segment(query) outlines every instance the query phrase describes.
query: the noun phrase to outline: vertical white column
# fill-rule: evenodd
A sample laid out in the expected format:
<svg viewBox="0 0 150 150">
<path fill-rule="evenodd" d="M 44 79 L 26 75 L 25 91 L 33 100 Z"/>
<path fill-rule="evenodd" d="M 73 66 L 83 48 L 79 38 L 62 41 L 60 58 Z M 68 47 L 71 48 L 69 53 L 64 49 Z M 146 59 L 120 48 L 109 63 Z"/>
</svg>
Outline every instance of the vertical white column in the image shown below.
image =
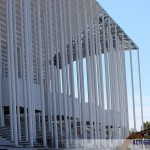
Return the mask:
<svg viewBox="0 0 150 150">
<path fill-rule="evenodd" d="M 122 55 L 123 59 L 123 64 L 124 78 L 124 91 L 125 105 L 125 109 L 126 117 L 125 115 L 126 119 L 126 138 L 129 134 L 129 119 L 128 104 L 128 99 L 127 90 L 127 86 L 126 71 L 125 57 L 124 42 L 124 35 L 122 32 L 122 53 L 123 57 Z"/>
<path fill-rule="evenodd" d="M 102 46 L 100 40 L 101 36 L 100 38 L 100 31 L 99 18 L 98 5 L 97 7 L 96 13 L 97 15 L 97 20 L 98 18 L 97 23 L 97 39 L 98 37 L 97 41 L 99 54 L 98 55 L 98 77 L 100 77 L 99 81 L 99 85 L 100 93 L 99 97 L 101 101 L 102 109 L 99 105 L 100 109 L 100 114 L 102 111 L 101 119 L 101 123 L 100 121 L 101 125 L 101 133 L 102 139 L 105 139 L 106 137 L 106 131 L 105 116 L 105 107 L 104 96 L 104 92 L 103 79 L 103 75 L 102 60 L 102 52 L 101 48 Z"/>
<path fill-rule="evenodd" d="M 66 24 L 65 13 L 64 14 L 64 30 L 63 29 L 63 23 L 62 8 L 62 2 L 63 1 L 59 0 L 59 9 L 60 23 L 61 43 L 61 59 L 62 75 L 62 83 L 63 97 L 64 113 L 64 119 L 65 131 L 66 147 L 67 148 L 69 147 L 68 142 L 68 126 L 67 111 L 68 95 L 66 85 L 65 85 L 67 81 L 66 76 L 67 76 L 66 72 L 67 64 L 66 62 L 66 67 L 65 65 L 65 61 L 68 62 L 67 61 L 68 56 L 66 59 L 66 61 L 65 58 L 66 54 L 67 56 L 66 52 L 67 54 L 67 48 L 66 50 L 64 49 L 66 46 L 64 40 L 66 37 L 66 26 L 65 26 Z M 65 8 L 65 3 L 64 1 L 63 6 L 64 12 L 65 12 L 66 9 Z"/>
<path fill-rule="evenodd" d="M 43 77 L 43 66 L 42 51 L 42 44 L 41 29 L 41 24 L 40 9 L 40 0 L 38 0 L 37 3 L 37 18 L 38 24 L 37 22 L 38 26 L 38 41 L 39 57 L 39 70 L 40 68 L 39 74 L 40 72 L 39 76 L 40 80 L 39 78 L 40 82 L 39 80 L 40 84 L 41 98 L 41 108 L 42 110 L 41 109 L 42 113 L 41 111 L 42 115 L 42 127 L 43 141 L 43 145 L 45 146 L 47 145 L 46 136 L 46 131 L 45 116 L 45 107 L 44 92 Z"/>
<path fill-rule="evenodd" d="M 125 119 L 124 114 L 125 114 L 124 109 L 125 106 L 124 101 L 124 95 L 123 80 L 124 80 L 123 75 L 123 71 L 122 62 L 123 64 L 122 55 L 122 41 L 120 40 L 119 42 L 120 46 L 119 44 L 120 48 L 119 46 L 120 50 L 120 71 L 121 83 L 120 81 L 121 87 L 121 104 L 122 118 L 122 137 L 123 139 L 125 135 L 123 134 L 125 133 L 124 131 L 125 125 L 125 121 L 124 123 Z"/>
<path fill-rule="evenodd" d="M 19 91 L 18 84 L 18 61 L 17 46 L 16 31 L 16 0 L 13 0 L 13 6 L 12 4 L 13 8 L 13 26 L 14 40 L 14 47 L 15 61 L 15 77 L 16 91 L 16 95 L 17 109 L 17 121 L 18 129 L 17 127 L 18 131 L 18 140 L 21 141 L 21 133 L 20 118 L 20 114 L 19 99 L 19 95 L 18 91 L 19 93 L 18 89 Z"/>
<path fill-rule="evenodd" d="M 29 17 L 30 13 L 29 15 L 30 3 L 31 1 L 30 0 L 26 0 L 25 2 L 24 0 L 24 30 L 25 36 L 24 34 L 25 40 L 24 38 L 25 42 L 25 50 L 26 66 L 26 84 L 27 92 L 28 108 L 28 112 L 29 128 L 29 132 L 30 142 L 30 146 L 33 147 L 33 127 L 32 116 L 33 118 L 32 113 L 32 104 L 31 87 L 31 73 L 30 69 L 31 65 L 31 46 L 28 44 L 30 44 L 29 39 L 29 27 L 30 21 Z"/>
<path fill-rule="evenodd" d="M 34 87 L 33 83 L 34 85 L 33 72 L 33 54 L 32 39 L 32 17 L 31 19 L 32 11 L 31 13 L 32 9 L 32 3 L 31 0 L 28 6 L 29 11 L 28 9 L 28 15 L 29 21 L 28 25 L 29 41 L 29 49 L 31 50 L 30 53 L 29 57 L 30 61 L 30 82 L 31 92 L 30 90 L 31 94 L 31 100 L 32 98 L 31 103 L 31 109 L 32 113 L 31 111 L 32 117 L 32 130 L 33 128 L 32 133 L 33 141 L 37 140 L 35 139 L 36 135 L 35 120 L 35 105 L 34 107 L 35 103 L 34 105 L 35 101 Z"/>
<path fill-rule="evenodd" d="M 57 83 L 58 97 L 59 112 L 59 116 L 60 130 L 60 135 L 62 140 L 62 116 L 61 112 L 62 114 L 61 107 L 61 91 L 60 76 L 60 68 L 59 70 L 60 66 L 59 63 L 60 59 L 59 54 L 60 54 L 58 44 L 58 39 L 59 41 L 58 34 L 58 27 L 57 23 L 59 18 L 57 18 L 57 8 L 56 1 L 54 1 L 54 9 L 55 23 L 55 30 L 56 44 L 56 66 L 57 80 L 56 78 Z"/>
<path fill-rule="evenodd" d="M 102 124 L 103 120 L 102 118 L 103 116 L 103 111 L 100 109 L 104 106 L 102 106 L 102 101 L 101 94 L 102 96 L 101 89 L 102 88 L 104 87 L 101 87 L 100 78 L 101 74 L 100 76 L 100 59 L 102 58 L 99 58 L 99 54 L 102 52 L 100 52 L 101 50 L 100 37 L 99 33 L 100 35 L 99 29 L 100 31 L 99 20 L 100 15 L 99 17 L 98 3 L 96 6 L 96 15 L 95 30 L 95 38 L 96 48 L 95 46 L 96 50 L 96 60 L 97 66 L 96 64 L 97 68 L 96 67 L 97 71 L 97 78 L 98 86 L 97 84 L 98 95 L 97 106 L 99 111 L 97 112 L 98 114 L 98 123 L 97 127 L 98 125 L 99 139 L 102 139 L 103 138 L 102 133 L 103 132 L 102 129 L 103 131 L 102 125 L 103 123 Z M 99 102 L 99 106 L 98 108 L 98 104 Z M 100 149 L 100 144 L 99 147 Z"/>
<path fill-rule="evenodd" d="M 10 60 L 11 74 L 11 78 L 12 94 L 12 98 L 13 102 L 12 104 L 13 110 L 13 121 L 14 119 L 13 123 L 14 137 L 14 142 L 15 146 L 18 146 L 18 137 L 17 126 L 16 105 L 16 91 L 15 76 L 15 72 L 14 59 L 13 55 L 14 57 L 14 50 L 13 37 L 12 39 L 13 35 L 13 24 L 12 9 L 12 0 L 9 0 L 8 4 L 9 8 L 8 6 L 9 10 L 8 9 L 9 14 L 8 12 L 9 18 L 9 22 L 8 20 L 9 26 L 8 30 L 9 34 L 9 49 L 8 53 L 10 53 Z"/>
<path fill-rule="evenodd" d="M 2 59 L 1 46 L 1 24 L 0 26 L 0 127 L 4 126 L 4 122 L 3 117 L 4 119 L 3 115 L 3 111 L 2 98 Z"/>
<path fill-rule="evenodd" d="M 117 64 L 118 66 L 117 51 L 117 29 L 115 24 L 114 26 L 114 30 L 115 30 L 114 32 L 115 36 L 114 34 L 115 40 L 115 46 L 113 52 L 114 56 L 113 54 L 114 57 L 113 60 L 115 64 L 114 69 L 115 70 L 114 74 L 115 82 L 114 80 L 115 84 L 114 82 L 115 88 L 115 94 L 116 94 L 114 98 L 115 115 L 114 120 L 115 121 L 114 132 L 114 138 L 117 139 L 118 139 L 117 135 L 118 125 L 117 123 L 119 119 L 118 119 L 117 115 L 118 111 L 119 96 L 118 92 L 119 94 L 118 90 L 119 92 L 118 81 L 118 77 L 119 79 L 118 75 Z"/>
<path fill-rule="evenodd" d="M 23 86 L 23 90 L 24 106 L 24 111 L 25 125 L 25 129 L 26 141 L 28 141 L 28 126 L 27 111 L 27 95 L 26 86 L 25 67 L 25 62 L 24 49 L 25 51 L 24 46 L 24 35 L 23 20 L 23 10 L 22 12 L 23 6 L 22 7 L 23 3 L 23 0 L 21 0 L 20 3 L 20 10 L 21 26 L 21 46 L 22 54 L 21 52 L 22 66 L 22 72 Z"/>
<path fill-rule="evenodd" d="M 90 139 L 93 139 L 93 128 L 92 113 L 92 109 L 91 102 L 92 98 L 91 93 L 91 77 L 90 73 L 91 75 L 90 69 L 90 65 L 89 54 L 89 50 L 88 35 L 88 31 L 87 16 L 86 1 L 84 0 L 84 27 L 85 41 L 86 57 L 86 62 L 87 76 L 88 92 L 88 98 L 89 110 L 90 126 Z"/>
<path fill-rule="evenodd" d="M 65 50 L 64 57 L 65 61 L 64 59 L 66 65 L 64 69 L 66 72 L 66 79 L 67 89 L 66 87 L 67 99 L 66 98 L 67 102 L 66 105 L 67 109 L 66 107 L 68 113 L 68 117 L 69 131 L 68 129 L 69 135 L 69 140 L 70 138 L 69 142 L 72 143 L 72 136 L 71 121 L 71 110 L 69 98 L 70 92 L 70 88 L 69 75 L 70 77 L 69 70 L 70 72 L 69 67 L 68 63 L 69 64 L 68 50 L 67 43 L 68 45 L 67 36 L 68 36 L 67 33 L 67 28 L 66 13 L 66 3 L 64 0 L 63 5 L 63 15 L 64 13 L 63 18 L 64 25 L 63 23 L 64 27 L 64 45 L 65 49 L 63 50 Z M 63 69 L 62 72 L 63 74 Z"/>
<path fill-rule="evenodd" d="M 131 45 L 131 40 L 129 44 L 130 56 L 130 62 L 131 76 L 131 81 L 132 91 L 132 95 L 133 109 L 133 113 L 134 127 L 134 132 L 136 132 L 136 121 L 135 108 L 135 102 L 134 91 L 134 87 L 133 74 L 133 69 L 132 58 Z"/>
<path fill-rule="evenodd" d="M 125 93 L 126 101 L 126 105 L 127 119 L 127 128 L 126 137 L 130 136 L 129 135 L 129 117 L 128 104 L 128 100 L 127 89 L 127 85 L 126 72 L 125 58 L 125 52 L 123 53 L 124 65 L 124 70 L 125 74 L 124 72 L 125 80 Z"/>
<path fill-rule="evenodd" d="M 141 78 L 141 73 L 140 69 L 141 71 L 140 66 L 140 62 L 139 49 L 137 49 L 137 53 L 138 65 L 139 81 L 140 93 L 140 98 L 141 112 L 141 116 L 142 126 L 142 130 L 144 130 L 144 126 L 143 113 L 143 108 L 142 95 L 142 91 Z"/>
<path fill-rule="evenodd" d="M 48 107 L 47 105 L 48 109 L 48 129 L 51 133 L 53 138 L 53 130 L 52 115 L 52 110 L 51 95 L 51 89 L 50 85 L 51 83 L 50 79 L 51 81 L 50 76 L 50 67 L 49 63 L 50 57 L 49 42 L 49 39 L 48 30 L 49 32 L 48 28 L 49 30 L 48 25 L 48 2 L 49 1 L 45 0 L 45 39 L 46 55 L 46 75 L 47 91 L 47 95 Z"/>
<path fill-rule="evenodd" d="M 13 126 L 14 126 L 13 121 L 13 115 L 12 100 L 12 90 L 11 75 L 12 77 L 11 70 L 11 61 L 10 56 L 11 58 L 10 49 L 10 43 L 9 28 L 9 1 L 7 0 L 6 3 L 6 10 L 7 26 L 7 48 L 8 52 L 7 50 L 8 62 L 8 74 L 9 90 L 9 104 L 10 102 L 9 106 L 9 110 L 10 114 L 9 112 L 10 122 L 10 127 L 11 137 L 11 141 L 15 140 L 14 139 L 14 135 Z"/>
<path fill-rule="evenodd" d="M 111 30 L 110 17 L 108 17 L 108 27 L 107 31 L 108 39 L 108 50 L 107 54 L 108 64 L 108 72 L 109 72 L 108 76 L 109 80 L 108 79 L 109 85 L 110 98 L 108 102 L 109 102 L 108 106 L 109 110 L 109 128 L 108 126 L 109 133 L 109 137 L 111 140 L 112 132 L 111 125 L 113 126 L 114 115 L 115 114 L 111 114 L 114 113 L 113 108 L 113 99 L 114 101 L 113 97 L 114 93 L 113 80 L 114 80 L 113 77 L 113 71 L 114 63 L 112 59 L 113 52 L 111 51 L 113 51 L 111 34 Z M 112 122 L 111 120 L 112 117 Z M 112 111 L 112 112 L 113 113 L 110 112 Z"/>
<path fill-rule="evenodd" d="M 13 37 L 13 19 L 12 12 L 13 14 L 12 7 L 12 0 L 11 0 L 8 2 L 8 6 L 9 12 L 8 10 L 9 14 L 8 12 L 9 20 L 9 30 L 8 28 L 9 36 L 9 45 L 10 59 L 11 75 L 11 82 L 12 94 L 12 98 L 13 102 L 12 104 L 13 110 L 12 108 L 13 114 L 13 126 L 14 142 L 15 146 L 18 146 L 18 139 L 17 124 L 16 108 L 16 92 L 15 77 L 15 73 L 14 58 L 14 52 Z"/>
<path fill-rule="evenodd" d="M 32 131 L 34 143 L 36 139 L 35 140 L 36 134 L 35 119 L 35 95 L 34 91 L 35 93 L 34 84 L 33 69 L 33 53 L 32 38 L 32 17 L 31 19 L 32 11 L 31 13 L 32 9 L 32 4 L 31 0 L 28 7 L 29 9 L 28 13 L 29 19 L 28 29 L 29 35 L 29 46 L 31 51 L 29 52 L 31 53 L 30 56 L 30 79 L 31 83 L 30 81 L 31 91 L 31 99 L 32 99 L 31 103 L 32 113 L 31 111 L 32 117 L 32 128 L 33 130 Z"/>
<path fill-rule="evenodd" d="M 49 15 L 49 19 L 50 33 L 49 32 L 50 36 L 50 40 L 49 38 L 50 42 L 50 57 L 51 73 L 51 78 L 52 94 L 53 107 L 54 113 L 53 112 L 54 117 L 54 130 L 55 144 L 55 148 L 58 148 L 58 134 L 57 125 L 57 121 L 56 106 L 56 95 L 55 88 L 54 73 L 54 63 L 53 58 L 54 58 L 53 43 L 53 37 L 52 22 L 52 9 L 51 2 L 53 1 L 49 0 L 48 3 L 48 7 L 49 13 L 48 11 Z"/>
<path fill-rule="evenodd" d="M 93 8 L 92 4 L 93 6 L 93 1 L 90 1 L 90 16 L 91 20 L 90 18 L 91 26 L 91 47 L 92 59 L 93 63 L 92 61 L 93 66 L 92 64 L 93 68 L 93 76 L 94 74 L 93 79 L 94 81 L 93 82 L 94 88 L 93 86 L 94 91 L 93 95 L 95 95 L 93 98 L 95 97 L 95 102 L 94 100 L 93 107 L 95 103 L 95 139 L 99 139 L 100 135 L 99 137 L 100 133 L 99 135 L 99 120 L 98 105 L 98 97 L 97 84 L 97 80 L 96 82 L 97 78 L 96 73 L 97 73 L 96 68 L 96 62 L 95 58 L 96 56 L 95 51 L 95 47 L 94 32 L 94 26 L 93 21 L 94 23 L 93 16 Z"/>
<path fill-rule="evenodd" d="M 78 97 L 79 111 L 79 119 L 78 121 L 80 124 L 81 125 L 77 128 L 80 129 L 80 134 L 82 134 L 82 130 L 81 123 L 82 122 L 81 117 L 81 96 L 80 81 L 79 66 L 79 52 L 77 47 L 78 43 L 77 45 L 77 39 L 75 39 L 74 43 L 75 41 L 75 47 L 76 57 L 75 55 L 76 59 L 76 67 L 77 81 L 77 85 Z"/>
<path fill-rule="evenodd" d="M 121 69 L 120 64 L 120 55 L 118 54 L 120 54 L 119 50 L 119 46 L 117 45 L 119 45 L 117 33 L 117 28 L 115 24 L 115 42 L 116 54 L 117 68 L 116 66 L 117 76 L 117 82 L 118 96 L 118 111 L 120 115 L 119 121 L 121 125 L 121 117 L 122 113 L 121 108 L 121 89 L 120 82 L 121 84 L 120 77 L 120 67 Z"/>
<path fill-rule="evenodd" d="M 68 13 L 69 29 L 69 34 L 70 32 L 69 37 L 69 57 L 71 76 L 71 93 L 72 101 L 73 117 L 73 126 L 74 134 L 75 142 L 75 146 L 78 146 L 76 145 L 77 143 L 76 144 L 77 137 L 77 130 L 76 123 L 77 125 L 76 120 L 76 109 L 75 94 L 74 79 L 74 75 L 73 60 L 73 50 L 72 46 L 73 48 L 72 41 L 73 40 L 72 33 L 72 26 L 71 11 L 70 4 L 70 0 L 66 1 L 68 2 Z"/>
<path fill-rule="evenodd" d="M 81 22 L 79 14 L 79 0 L 76 0 L 76 4 L 77 20 L 77 31 L 78 47 L 79 62 L 79 66 L 80 82 L 80 90 L 81 94 L 80 92 L 81 96 L 81 108 L 82 124 L 82 132 L 83 138 L 85 141 L 86 137 L 86 124 L 85 120 L 86 120 L 85 116 L 86 118 L 85 113 L 85 97 L 84 82 L 84 78 L 83 63 L 83 53 L 81 41 L 82 40 L 81 37 Z M 81 123 L 80 126 L 81 128 Z"/>
<path fill-rule="evenodd" d="M 106 41 L 105 28 L 105 24 L 104 13 L 102 17 L 103 35 L 104 49 L 104 54 L 105 68 L 105 73 L 106 87 L 106 94 L 107 104 L 108 118 L 108 126 L 109 140 L 110 138 L 110 114 L 109 116 L 110 110 L 110 96 L 109 81 L 109 77 L 108 62 L 108 58 L 107 54 L 108 52 L 106 46 Z"/>
</svg>

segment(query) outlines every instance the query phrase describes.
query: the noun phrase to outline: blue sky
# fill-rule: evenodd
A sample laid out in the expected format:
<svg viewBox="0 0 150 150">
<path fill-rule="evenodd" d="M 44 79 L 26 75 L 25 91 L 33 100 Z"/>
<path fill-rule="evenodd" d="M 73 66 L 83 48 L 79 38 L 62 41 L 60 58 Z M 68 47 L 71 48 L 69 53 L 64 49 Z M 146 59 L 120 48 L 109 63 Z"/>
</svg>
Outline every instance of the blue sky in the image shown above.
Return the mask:
<svg viewBox="0 0 150 150">
<path fill-rule="evenodd" d="M 142 81 L 143 101 L 144 117 L 144 121 L 150 121 L 150 68 L 150 47 L 149 49 L 150 41 L 150 0 L 101 0 L 97 0 L 101 5 L 109 14 L 122 28 L 132 39 L 139 47 L 140 49 L 141 71 Z M 137 128 L 139 131 L 141 124 L 140 107 L 139 90 L 138 79 L 136 53 L 137 52 L 133 52 L 134 77 L 135 89 L 136 112 L 136 118 Z M 133 128 L 132 102 L 131 95 L 132 97 L 131 91 L 131 87 L 129 67 L 129 53 L 126 53 L 127 67 L 127 75 L 128 81 L 127 83 L 128 87 L 129 111 L 130 117 L 129 115 L 130 123 L 130 128 Z"/>
</svg>

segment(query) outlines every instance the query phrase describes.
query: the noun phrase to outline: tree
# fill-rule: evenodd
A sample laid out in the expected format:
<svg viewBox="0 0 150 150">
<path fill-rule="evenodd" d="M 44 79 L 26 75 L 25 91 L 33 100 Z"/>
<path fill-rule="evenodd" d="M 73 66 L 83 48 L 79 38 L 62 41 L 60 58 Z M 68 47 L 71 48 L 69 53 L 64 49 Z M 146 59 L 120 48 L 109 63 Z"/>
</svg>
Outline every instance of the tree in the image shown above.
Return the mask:
<svg viewBox="0 0 150 150">
<path fill-rule="evenodd" d="M 150 129 L 150 122 L 146 121 L 145 123 L 144 121 L 144 130 L 149 129 Z"/>
</svg>

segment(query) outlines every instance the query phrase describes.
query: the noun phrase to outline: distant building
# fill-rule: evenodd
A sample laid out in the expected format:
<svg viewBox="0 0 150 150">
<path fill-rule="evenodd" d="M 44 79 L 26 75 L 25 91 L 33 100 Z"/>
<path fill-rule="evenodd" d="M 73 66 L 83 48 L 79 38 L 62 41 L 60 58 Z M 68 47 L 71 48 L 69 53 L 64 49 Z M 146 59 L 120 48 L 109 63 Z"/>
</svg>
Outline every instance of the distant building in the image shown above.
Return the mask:
<svg viewBox="0 0 150 150">
<path fill-rule="evenodd" d="M 1 78 L 0 83 L 0 137 L 14 142 L 14 146 L 23 146 L 36 147 L 45 146 L 57 148 L 66 147 L 66 148 L 79 146 L 78 140 L 83 139 L 113 139 L 126 138 L 129 133 L 128 104 L 127 99 L 127 94 L 125 56 L 125 50 L 139 49 L 136 45 L 95 0 L 0 0 L 0 74 Z"/>
</svg>

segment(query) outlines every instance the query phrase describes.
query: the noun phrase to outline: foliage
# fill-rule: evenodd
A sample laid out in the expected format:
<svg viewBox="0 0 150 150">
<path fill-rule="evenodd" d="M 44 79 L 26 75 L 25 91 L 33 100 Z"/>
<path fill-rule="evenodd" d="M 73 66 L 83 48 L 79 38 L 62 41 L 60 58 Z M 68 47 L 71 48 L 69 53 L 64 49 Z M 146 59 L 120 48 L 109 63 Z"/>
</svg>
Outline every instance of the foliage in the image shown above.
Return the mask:
<svg viewBox="0 0 150 150">
<path fill-rule="evenodd" d="M 144 130 L 149 129 L 150 129 L 150 122 L 146 121 L 145 123 L 144 121 Z"/>
</svg>

